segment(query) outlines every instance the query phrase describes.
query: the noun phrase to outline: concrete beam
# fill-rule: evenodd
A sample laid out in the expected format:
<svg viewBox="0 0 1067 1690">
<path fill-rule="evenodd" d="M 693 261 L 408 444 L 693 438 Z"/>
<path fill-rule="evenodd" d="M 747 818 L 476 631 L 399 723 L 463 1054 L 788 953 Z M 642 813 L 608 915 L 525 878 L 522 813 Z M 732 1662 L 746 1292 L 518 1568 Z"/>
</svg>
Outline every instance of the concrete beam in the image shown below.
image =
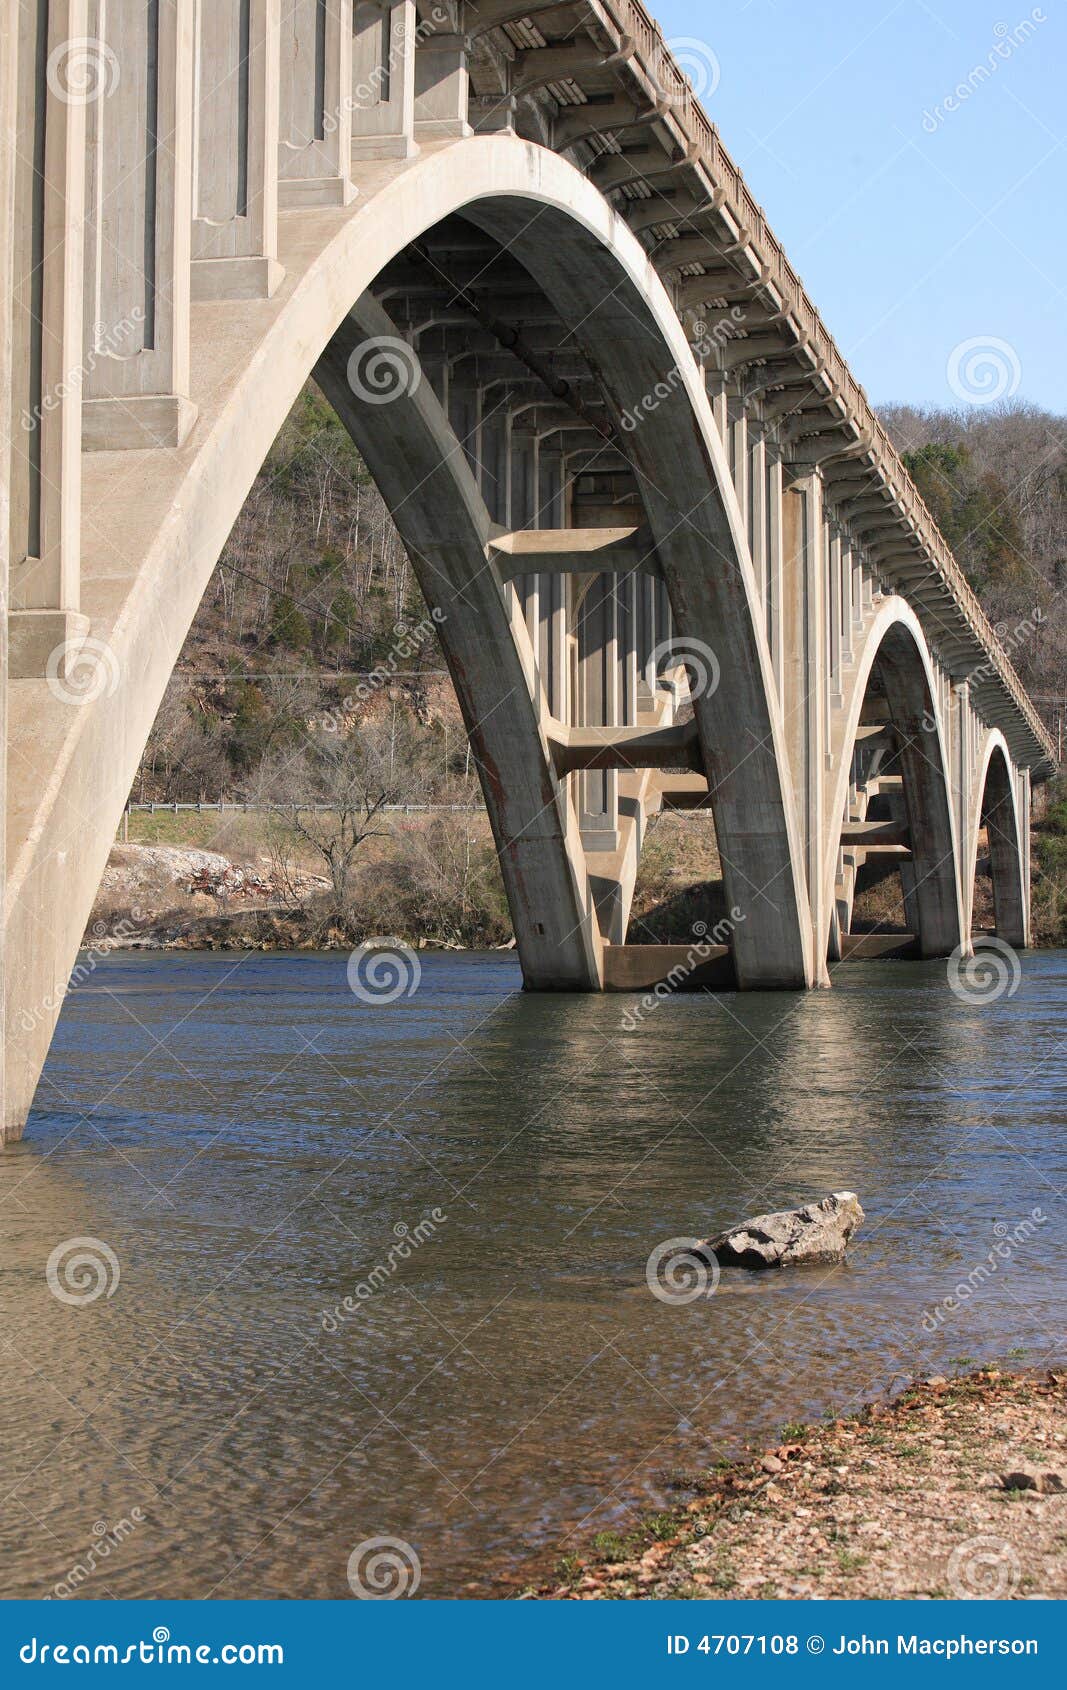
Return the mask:
<svg viewBox="0 0 1067 1690">
<path fill-rule="evenodd" d="M 866 820 L 846 822 L 842 828 L 840 838 L 841 846 L 862 846 L 866 851 L 879 847 L 902 848 L 910 852 L 911 844 L 909 831 L 905 825 L 895 821 Z"/>
<path fill-rule="evenodd" d="M 489 543 L 502 579 L 509 580 L 535 573 L 580 574 L 608 571 L 619 574 L 639 573 L 660 577 L 661 573 L 650 531 L 628 526 L 619 528 L 525 530 L 495 535 Z"/>
<path fill-rule="evenodd" d="M 560 776 L 582 771 L 661 769 L 702 770 L 702 756 L 695 721 L 649 731 L 638 728 L 598 727 L 570 727 L 555 723 L 549 723 L 549 742 L 554 766 Z"/>
</svg>

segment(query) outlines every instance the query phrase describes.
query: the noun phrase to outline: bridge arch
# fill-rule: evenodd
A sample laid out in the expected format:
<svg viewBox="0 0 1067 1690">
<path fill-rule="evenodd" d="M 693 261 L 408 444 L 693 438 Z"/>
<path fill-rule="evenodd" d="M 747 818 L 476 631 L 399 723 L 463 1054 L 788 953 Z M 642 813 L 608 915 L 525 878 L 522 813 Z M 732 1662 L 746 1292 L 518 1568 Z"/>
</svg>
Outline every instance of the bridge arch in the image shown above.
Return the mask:
<svg viewBox="0 0 1067 1690">
<path fill-rule="evenodd" d="M 948 955 L 967 942 L 960 867 L 961 859 L 949 773 L 947 747 L 932 659 L 919 619 L 903 598 L 887 596 L 870 625 L 857 658 L 847 709 L 842 713 L 833 747 L 836 776 L 823 861 L 825 904 L 829 917 L 824 942 L 831 955 L 840 954 L 841 904 L 851 905 L 851 894 L 842 899 L 839 877 L 844 839 L 865 856 L 872 851 L 910 851 L 907 898 L 920 953 L 927 957 Z M 865 720 L 875 679 L 885 707 L 883 722 Z M 866 803 L 872 788 L 883 801 L 881 821 L 866 823 Z M 850 815 L 858 795 L 864 807 L 864 817 Z M 896 843 L 898 833 L 907 846 Z"/>
<path fill-rule="evenodd" d="M 702 377 L 668 295 L 639 243 L 595 187 L 561 157 L 513 137 L 483 136 L 452 143 L 381 177 L 355 208 L 303 210 L 281 218 L 279 253 L 286 279 L 269 300 L 195 302 L 192 314 L 195 427 L 183 445 L 166 451 L 86 453 L 83 484 L 82 610 L 89 619 L 93 649 L 107 654 L 103 686 L 80 704 L 35 680 L 11 687 L 12 750 L 32 774 L 21 787 L 34 796 L 16 811 L 6 898 L 9 1026 L 20 1027 L 8 1057 L 8 1134 L 16 1137 L 29 1108 L 84 927 L 144 744 L 198 604 L 256 474 L 307 376 L 318 366 L 339 401 L 339 355 L 375 322 L 368 293 L 386 263 L 444 217 L 459 212 L 511 240 L 552 303 L 571 313 L 580 343 L 601 379 L 620 424 L 663 385 L 653 420 L 627 434 L 681 635 L 713 647 L 719 683 L 694 703 L 723 857 L 728 900 L 746 911 L 736 936 L 736 966 L 741 985 L 810 985 L 813 963 L 803 863 L 769 655 L 743 521 Z M 579 932 L 574 986 L 596 983 L 588 893 L 563 824 L 553 820 L 537 844 Z M 422 462 L 436 424 L 425 394 L 422 413 L 401 408 L 392 419 L 393 461 L 410 446 Z M 358 413 L 350 398 L 348 420 L 381 484 L 389 482 L 389 453 L 372 439 L 386 408 Z M 450 483 L 455 512 L 467 501 L 468 533 L 444 537 L 470 560 L 475 540 L 491 576 L 484 520 L 459 479 Z M 528 713 L 520 744 L 537 751 L 530 779 L 549 813 L 557 796 L 543 743 Z M 427 580 L 436 570 L 426 504 L 409 498 L 411 543 L 427 555 Z M 500 813 L 490 780 L 485 788 L 499 843 L 527 842 Z M 530 666 L 516 630 L 514 676 Z M 448 660 L 457 675 L 463 661 L 452 648 Z"/>
<path fill-rule="evenodd" d="M 1002 732 L 992 729 L 985 739 L 979 762 L 968 829 L 968 848 L 965 861 L 964 900 L 967 933 L 972 932 L 980 829 L 986 827 L 997 936 L 1012 946 L 1023 948 L 1029 944 L 1029 927 L 1024 832 L 1021 822 L 1009 751 Z"/>
</svg>

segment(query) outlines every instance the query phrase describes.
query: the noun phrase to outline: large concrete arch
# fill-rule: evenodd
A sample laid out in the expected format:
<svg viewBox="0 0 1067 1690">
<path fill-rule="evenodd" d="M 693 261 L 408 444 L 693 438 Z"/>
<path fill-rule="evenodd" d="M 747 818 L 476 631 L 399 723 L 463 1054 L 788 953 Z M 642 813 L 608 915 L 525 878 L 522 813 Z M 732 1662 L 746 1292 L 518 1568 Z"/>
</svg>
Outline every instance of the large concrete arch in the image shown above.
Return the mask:
<svg viewBox="0 0 1067 1690">
<path fill-rule="evenodd" d="M 677 371 L 654 425 L 634 432 L 633 451 L 682 633 L 716 643 L 721 687 L 696 705 L 733 901 L 747 910 L 736 945 L 741 984 L 811 984 L 813 947 L 792 798 L 740 512 L 697 366 L 671 303 L 640 244 L 594 186 L 560 156 L 511 136 L 480 136 L 440 146 L 410 164 L 369 166 L 358 206 L 310 208 L 281 218 L 279 254 L 286 278 L 270 299 L 193 302 L 191 396 L 198 421 L 182 445 L 165 450 L 87 453 L 84 458 L 81 581 L 93 652 L 106 654 L 84 698 L 27 679 L 11 685 L 10 865 L 5 900 L 9 1058 L 6 1134 L 17 1138 L 28 1112 L 93 900 L 143 747 L 197 606 L 252 482 L 304 381 L 385 264 L 426 230 L 453 212 L 479 213 L 493 229 L 516 230 L 517 247 L 553 302 L 569 309 L 596 297 L 581 339 L 620 412 Z M 531 233 L 538 223 L 560 244 L 551 259 Z M 571 873 L 568 897 L 585 920 L 584 892 Z M 551 789 L 537 772 L 531 778 L 547 802 Z M 737 746 L 737 721 L 746 721 L 746 744 Z M 589 968 L 588 928 L 578 942 Z M 519 837 L 505 820 L 500 838 Z"/>
<path fill-rule="evenodd" d="M 850 784 L 852 760 L 871 677 L 877 664 L 885 678 L 887 699 L 903 781 L 903 794 L 912 849 L 918 941 L 922 956 L 946 956 L 967 940 L 961 893 L 960 852 L 948 773 L 949 765 L 931 655 L 919 619 L 904 599 L 889 595 L 870 624 L 857 657 L 847 706 L 839 718 L 832 748 L 836 778 L 823 855 L 824 907 L 829 913 L 822 944 L 829 946 L 835 875 Z"/>
<path fill-rule="evenodd" d="M 523 197 L 501 196 L 481 202 L 467 214 L 525 265 L 561 316 L 602 384 L 637 479 L 673 608 L 679 648 L 692 640 L 713 649 L 719 683 L 694 700 L 729 904 L 745 912 L 730 941 L 737 980 L 742 987 L 811 985 L 818 978 L 800 833 L 789 770 L 785 730 L 744 522 L 701 370 L 655 266 L 600 195 L 581 194 L 566 209 L 545 200 L 535 216 Z"/>
<path fill-rule="evenodd" d="M 964 904 L 967 933 L 971 933 L 980 828 L 986 826 L 994 899 L 996 935 L 1012 946 L 1024 948 L 1029 944 L 1029 903 L 1026 890 L 1025 847 L 1008 747 L 1000 730 L 989 730 L 980 757 L 968 833 L 968 850 L 964 865 Z"/>
<path fill-rule="evenodd" d="M 397 328 L 374 298 L 364 293 L 330 341 L 313 374 L 356 443 L 393 515 L 426 599 L 439 617 L 437 631 L 459 700 L 492 825 L 526 984 L 535 989 L 584 990 L 598 987 L 602 978 L 602 945 L 576 822 L 562 796 L 542 727 L 546 711 L 538 699 L 534 657 L 525 622 L 515 608 L 509 616 L 499 577 L 487 551 L 493 524 L 464 453 L 431 386 L 424 380 L 379 406 L 357 398 L 349 378 L 349 361 L 366 339 L 396 339 Z"/>
</svg>

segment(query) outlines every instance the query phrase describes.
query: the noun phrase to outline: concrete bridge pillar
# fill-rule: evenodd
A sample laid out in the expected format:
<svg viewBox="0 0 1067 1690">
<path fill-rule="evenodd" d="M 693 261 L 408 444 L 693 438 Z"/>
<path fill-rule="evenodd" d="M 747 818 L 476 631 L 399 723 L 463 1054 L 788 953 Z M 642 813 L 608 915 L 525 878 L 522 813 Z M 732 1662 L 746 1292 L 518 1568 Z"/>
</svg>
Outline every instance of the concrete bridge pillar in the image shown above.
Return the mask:
<svg viewBox="0 0 1067 1690">
<path fill-rule="evenodd" d="M 44 8 L 32 0 L 19 0 L 14 21 L 5 21 L 8 54 L 17 58 L 15 105 L 6 107 L 5 128 L 13 119 L 19 140 L 13 167 L 16 214 L 7 288 L 0 297 L 0 305 L 13 304 L 11 359 L 12 402 L 4 413 L 11 420 L 10 501 L 5 526 L 10 547 L 10 675 L 19 680 L 64 672 L 70 654 L 89 629 L 80 612 L 80 549 L 82 417 L 82 273 L 84 242 L 86 103 L 70 94 L 66 79 L 81 75 L 76 57 L 87 50 L 87 0 L 58 0 Z"/>
<path fill-rule="evenodd" d="M 8 17 L 0 26 L 0 416 L 7 431 L 12 417 L 13 373 L 13 313 L 4 306 L 15 294 L 15 180 L 18 148 L 15 124 L 19 75 L 17 22 Z M 0 460 L 0 820 L 7 824 L 7 713 L 9 669 L 9 574 L 12 557 L 11 481 Z M 0 990 L 0 1140 L 7 1124 L 6 1083 L 6 992 Z M 0 921 L 0 988 L 10 965 L 5 922 Z M 6 885 L 6 824 L 0 827 L 0 886 Z"/>
<path fill-rule="evenodd" d="M 371 158 L 410 158 L 418 150 L 414 135 L 416 36 L 416 0 L 355 0 L 353 36 L 353 131 L 351 141 L 353 161 Z"/>
<path fill-rule="evenodd" d="M 472 133 L 469 117 L 469 71 L 471 44 L 469 37 L 457 30 L 441 29 L 434 32 L 423 32 L 416 56 L 414 110 L 416 141 L 429 141 L 465 137 Z"/>
<path fill-rule="evenodd" d="M 277 258 L 279 80 L 280 76 L 280 0 L 198 0 L 196 49 L 199 96 L 194 129 L 193 176 L 192 296 L 195 300 L 270 298 L 284 274 Z"/>
<path fill-rule="evenodd" d="M 86 208 L 85 298 L 86 376 L 83 427 L 86 451 L 181 446 L 197 415 L 189 396 L 191 284 L 194 0 L 159 0 L 158 7 L 90 0 L 90 31 L 116 68 L 113 90 L 87 106 L 88 190 Z"/>
<path fill-rule="evenodd" d="M 354 192 L 351 176 L 353 113 L 353 11 L 352 0 L 287 0 L 282 15 L 279 138 L 279 203 L 282 210 L 311 206 L 337 206 L 349 204 Z"/>
<path fill-rule="evenodd" d="M 783 708 L 786 741 L 804 850 L 814 935 L 825 932 L 827 912 L 823 908 L 821 857 L 825 832 L 825 782 L 827 743 L 824 697 L 826 686 L 826 573 L 824 563 L 824 511 L 822 485 L 817 472 L 796 476 L 785 469 L 782 528 L 783 564 L 782 642 L 786 657 L 783 675 Z M 815 963 L 825 971 L 825 960 L 818 954 Z"/>
</svg>

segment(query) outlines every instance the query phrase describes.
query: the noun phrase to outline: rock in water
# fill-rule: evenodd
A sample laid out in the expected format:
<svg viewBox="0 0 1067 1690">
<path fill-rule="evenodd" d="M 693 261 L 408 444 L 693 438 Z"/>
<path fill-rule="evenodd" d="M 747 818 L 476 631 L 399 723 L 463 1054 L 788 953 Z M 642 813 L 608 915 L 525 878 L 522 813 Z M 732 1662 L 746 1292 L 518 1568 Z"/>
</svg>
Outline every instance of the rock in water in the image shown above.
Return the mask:
<svg viewBox="0 0 1067 1690">
<path fill-rule="evenodd" d="M 857 1197 L 853 1192 L 837 1192 L 820 1201 L 797 1209 L 766 1214 L 747 1221 L 697 1245 L 691 1253 L 708 1261 L 713 1257 L 722 1265 L 756 1268 L 831 1264 L 843 1260 L 849 1239 L 865 1215 Z"/>
</svg>

